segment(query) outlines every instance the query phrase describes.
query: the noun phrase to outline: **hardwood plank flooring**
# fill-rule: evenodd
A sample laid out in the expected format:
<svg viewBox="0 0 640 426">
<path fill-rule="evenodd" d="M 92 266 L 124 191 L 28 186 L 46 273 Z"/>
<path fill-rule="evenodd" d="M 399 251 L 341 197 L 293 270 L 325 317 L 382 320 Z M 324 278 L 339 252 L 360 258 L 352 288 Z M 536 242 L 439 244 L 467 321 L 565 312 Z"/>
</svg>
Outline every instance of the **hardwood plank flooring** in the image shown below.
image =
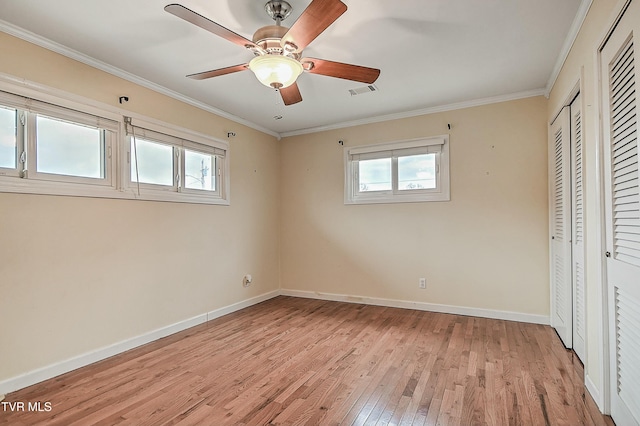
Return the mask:
<svg viewBox="0 0 640 426">
<path fill-rule="evenodd" d="M 601 415 L 583 386 L 583 367 L 573 352 L 565 350 L 555 332 L 548 326 L 419 311 L 285 297 L 279 297 L 8 395 L 5 402 L 50 402 L 52 410 L 37 412 L 0 410 L 0 425 L 321 425 L 614 425 L 610 418 Z"/>
</svg>

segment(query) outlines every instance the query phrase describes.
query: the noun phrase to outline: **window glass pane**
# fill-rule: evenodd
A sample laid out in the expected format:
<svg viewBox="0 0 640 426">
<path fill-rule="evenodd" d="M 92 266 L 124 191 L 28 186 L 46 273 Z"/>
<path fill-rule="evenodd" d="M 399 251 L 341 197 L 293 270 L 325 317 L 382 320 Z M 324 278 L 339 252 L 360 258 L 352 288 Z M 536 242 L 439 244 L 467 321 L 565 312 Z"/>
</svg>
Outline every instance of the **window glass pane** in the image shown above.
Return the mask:
<svg viewBox="0 0 640 426">
<path fill-rule="evenodd" d="M 362 160 L 358 162 L 359 166 L 359 192 L 384 191 L 392 190 L 391 165 L 391 158 L 379 158 L 381 159 Z"/>
<path fill-rule="evenodd" d="M 136 163 L 138 168 L 139 182 L 160 185 L 173 186 L 174 177 L 173 160 L 173 147 L 138 138 L 135 139 L 135 147 L 132 137 L 131 146 L 131 182 L 137 182 L 136 175 Z M 137 162 L 136 159 L 136 150 L 137 152 Z"/>
<path fill-rule="evenodd" d="M 45 117 L 36 116 L 37 172 L 92 178 L 104 178 L 104 144 L 100 129 L 85 126 Z"/>
<path fill-rule="evenodd" d="M 17 156 L 16 134 L 17 112 L 15 109 L 9 109 L 0 107 L 0 167 L 7 168 L 16 168 Z"/>
<path fill-rule="evenodd" d="M 211 191 L 215 191 L 215 156 L 194 151 L 184 150 L 185 160 L 185 188 L 192 189 L 199 189 Z"/>
<path fill-rule="evenodd" d="M 432 189 L 436 188 L 436 154 L 422 154 L 416 155 L 398 157 L 398 190 L 428 189 Z"/>
</svg>

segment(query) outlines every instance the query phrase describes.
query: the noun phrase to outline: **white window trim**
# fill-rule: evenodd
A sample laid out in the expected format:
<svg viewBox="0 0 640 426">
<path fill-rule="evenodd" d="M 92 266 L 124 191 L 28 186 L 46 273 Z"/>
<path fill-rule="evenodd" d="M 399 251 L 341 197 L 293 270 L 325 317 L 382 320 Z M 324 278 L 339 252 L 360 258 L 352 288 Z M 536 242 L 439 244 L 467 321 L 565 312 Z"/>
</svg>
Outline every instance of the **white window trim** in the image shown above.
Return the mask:
<svg viewBox="0 0 640 426">
<path fill-rule="evenodd" d="M 126 136 L 126 164 L 123 163 L 125 168 L 127 169 L 126 178 L 123 182 L 123 191 L 131 190 L 135 192 L 145 190 L 146 192 L 153 191 L 179 192 L 179 187 L 175 172 L 178 171 L 179 153 L 176 146 L 168 142 L 159 140 L 156 138 L 145 137 L 131 133 Z M 137 181 L 131 172 L 132 164 L 135 156 L 131 149 L 132 144 L 142 141 L 140 140 L 171 148 L 172 164 L 172 184 L 168 185 L 148 183 L 143 182 L 137 183 Z"/>
<path fill-rule="evenodd" d="M 24 167 L 24 163 L 26 160 L 26 156 L 24 144 L 26 141 L 24 135 L 26 125 L 22 124 L 17 126 L 16 133 L 17 140 L 16 143 L 16 163 L 15 168 L 10 168 L 0 167 L 0 177 L 6 176 L 15 177 L 19 177 Z M 17 110 L 18 117 L 17 118 L 20 122 L 24 122 L 26 119 L 23 111 Z M 3 105 L 12 109 L 14 107 L 10 105 Z"/>
<path fill-rule="evenodd" d="M 27 179 L 20 177 L 20 164 L 17 171 L 13 169 L 0 168 L 0 192 L 123 199 L 134 199 L 185 203 L 230 205 L 230 176 L 229 169 L 230 159 L 229 144 L 224 140 L 137 114 L 97 101 L 43 85 L 0 73 L 0 91 L 20 97 L 30 98 L 39 103 L 49 103 L 55 108 L 77 111 L 116 123 L 115 136 L 112 137 L 111 152 L 112 161 L 109 170 L 104 170 L 111 173 L 109 185 L 97 184 L 90 178 L 75 178 L 68 180 L 62 175 L 40 173 L 37 180 L 33 178 L 33 169 L 29 170 Z M 158 191 L 141 192 L 140 196 L 128 186 L 128 163 L 126 159 L 128 148 L 123 116 L 133 117 L 134 123 L 183 139 L 224 151 L 224 156 L 220 158 L 220 192 L 216 198 L 196 190 L 192 191 L 162 194 Z M 15 106 L 8 102 L 7 106 Z"/>
<path fill-rule="evenodd" d="M 199 145 L 189 146 L 192 144 L 185 144 L 179 158 L 179 165 L 181 172 L 181 185 L 179 189 L 182 194 L 195 194 L 199 196 L 205 196 L 208 194 L 215 197 L 220 197 L 222 193 L 222 185 L 223 179 L 221 179 L 225 165 L 224 158 L 226 153 L 222 153 L 211 147 Z M 211 173 L 215 175 L 215 190 L 213 191 L 196 188 L 187 188 L 186 185 L 187 178 L 186 171 L 186 152 L 187 150 L 191 152 L 210 155 L 213 159 L 214 164 Z"/>
<path fill-rule="evenodd" d="M 118 136 L 119 126 L 117 121 L 108 119 L 64 106 L 60 106 L 0 90 L 0 105 L 16 109 L 18 116 L 19 124 L 17 128 L 17 145 L 18 163 L 15 169 L 2 168 L 2 175 L 24 180 L 41 180 L 93 186 L 93 185 L 110 187 L 115 190 L 115 163 L 112 158 Z M 104 178 L 93 178 L 42 172 L 38 172 L 36 160 L 37 156 L 36 127 L 36 121 L 38 116 L 101 129 L 103 139 L 103 156 Z"/>
<path fill-rule="evenodd" d="M 437 136 L 413 139 L 394 142 L 344 148 L 344 173 L 345 178 L 344 197 L 344 204 L 366 204 L 416 202 L 450 201 L 449 142 L 449 134 Z M 397 190 L 398 173 L 397 162 L 397 155 L 393 152 L 399 150 L 411 150 L 437 153 L 436 161 L 437 173 L 437 189 Z M 358 191 L 358 181 L 357 160 L 354 160 L 354 156 L 364 156 L 370 158 L 392 158 L 392 189 L 388 191 L 374 191 L 363 193 Z M 435 146 L 440 146 L 439 152 L 434 151 Z"/>
<path fill-rule="evenodd" d="M 26 120 L 27 134 L 26 142 L 27 150 L 32 155 L 26 155 L 26 176 L 27 180 L 33 179 L 60 182 L 64 182 L 88 185 L 93 185 L 109 187 L 115 189 L 115 183 L 116 163 L 113 156 L 118 138 L 118 130 L 114 131 L 106 129 L 101 129 L 103 133 L 104 143 L 103 149 L 104 163 L 104 178 L 93 178 L 42 172 L 37 171 L 37 149 L 35 124 L 36 115 L 54 119 L 63 118 L 52 114 L 48 115 L 36 113 L 28 115 Z M 78 124 L 85 124 L 80 121 L 68 120 Z"/>
<path fill-rule="evenodd" d="M 188 130 L 169 127 L 165 124 L 154 121 L 139 119 L 131 119 L 132 128 L 128 132 L 121 162 L 123 166 L 121 172 L 122 190 L 135 198 L 158 201 L 179 201 L 196 203 L 219 204 L 229 205 L 229 176 L 228 172 L 230 162 L 228 144 Z M 131 174 L 131 168 L 130 159 L 133 158 L 131 151 L 131 141 L 135 132 L 136 138 L 146 139 L 169 146 L 174 147 L 174 171 L 180 172 L 180 183 L 174 177 L 172 186 L 143 183 L 138 184 Z M 184 178 L 184 161 L 183 148 L 207 154 L 215 155 L 217 159 L 216 182 L 216 191 L 207 191 L 183 188 Z M 176 156 L 176 151 L 181 154 Z"/>
</svg>

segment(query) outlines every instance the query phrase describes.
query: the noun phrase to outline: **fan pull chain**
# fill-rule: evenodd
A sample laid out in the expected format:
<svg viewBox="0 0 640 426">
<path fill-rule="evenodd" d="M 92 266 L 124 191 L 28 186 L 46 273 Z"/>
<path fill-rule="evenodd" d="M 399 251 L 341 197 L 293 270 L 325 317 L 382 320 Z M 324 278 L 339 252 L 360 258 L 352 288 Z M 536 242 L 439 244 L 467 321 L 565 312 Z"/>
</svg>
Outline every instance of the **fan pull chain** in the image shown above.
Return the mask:
<svg viewBox="0 0 640 426">
<path fill-rule="evenodd" d="M 275 120 L 281 120 L 284 116 L 284 100 L 283 100 L 279 90 L 275 90 L 276 95 L 275 102 L 275 114 L 273 118 Z"/>
</svg>

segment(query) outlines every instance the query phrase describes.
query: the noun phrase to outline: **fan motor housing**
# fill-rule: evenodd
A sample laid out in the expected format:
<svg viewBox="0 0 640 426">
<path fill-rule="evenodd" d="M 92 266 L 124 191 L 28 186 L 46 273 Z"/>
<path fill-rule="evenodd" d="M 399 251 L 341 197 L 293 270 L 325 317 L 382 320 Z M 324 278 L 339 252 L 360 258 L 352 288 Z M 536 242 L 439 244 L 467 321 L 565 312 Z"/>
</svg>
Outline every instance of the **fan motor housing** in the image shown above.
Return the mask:
<svg viewBox="0 0 640 426">
<path fill-rule="evenodd" d="M 259 29 L 254 33 L 252 41 L 263 49 L 270 53 L 281 53 L 283 49 L 280 43 L 281 38 L 285 35 L 289 28 L 276 25 L 272 25 L 270 26 L 266 26 Z"/>
</svg>

